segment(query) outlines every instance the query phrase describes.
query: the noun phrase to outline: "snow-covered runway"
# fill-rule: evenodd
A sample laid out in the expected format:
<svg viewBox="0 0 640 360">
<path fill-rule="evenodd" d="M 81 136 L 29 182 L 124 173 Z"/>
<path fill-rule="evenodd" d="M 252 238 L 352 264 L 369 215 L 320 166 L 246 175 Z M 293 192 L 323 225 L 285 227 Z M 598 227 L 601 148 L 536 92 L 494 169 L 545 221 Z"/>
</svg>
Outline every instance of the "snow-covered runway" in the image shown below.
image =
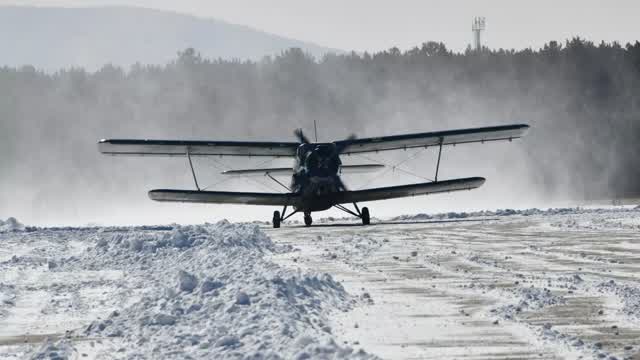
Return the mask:
<svg viewBox="0 0 640 360">
<path fill-rule="evenodd" d="M 399 359 L 592 358 L 632 358 L 640 353 L 640 210 L 630 209 L 563 210 L 407 216 L 366 227 L 333 221 L 308 228 L 289 223 L 276 230 L 263 225 L 219 223 L 191 226 L 31 229 L 12 224 L 0 231 L 0 359 L 33 358 L 368 358 L 372 355 Z"/>
<path fill-rule="evenodd" d="M 471 358 L 475 359 L 554 358 L 626 358 L 637 354 L 640 341 L 640 210 L 564 210 L 546 212 L 532 211 L 519 214 L 489 213 L 481 217 L 453 220 L 461 214 L 451 214 L 442 218 L 406 217 L 396 222 L 367 227 L 355 226 L 320 226 L 309 229 L 289 228 L 268 231 L 275 241 L 292 245 L 300 251 L 278 255 L 278 262 L 288 266 L 310 268 L 330 273 L 344 284 L 347 291 L 371 300 L 370 304 L 333 318 L 337 332 L 345 342 L 386 358 Z"/>
</svg>

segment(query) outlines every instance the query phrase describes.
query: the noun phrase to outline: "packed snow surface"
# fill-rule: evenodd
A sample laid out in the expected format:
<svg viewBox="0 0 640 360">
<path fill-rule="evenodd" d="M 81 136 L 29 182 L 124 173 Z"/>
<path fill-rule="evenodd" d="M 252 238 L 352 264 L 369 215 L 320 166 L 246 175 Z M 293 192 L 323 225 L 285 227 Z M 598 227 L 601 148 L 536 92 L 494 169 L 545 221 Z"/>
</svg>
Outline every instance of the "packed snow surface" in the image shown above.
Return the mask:
<svg viewBox="0 0 640 360">
<path fill-rule="evenodd" d="M 280 263 L 296 268 L 307 268 L 330 272 L 343 283 L 347 291 L 360 296 L 366 304 L 332 318 L 336 334 L 349 343 L 361 345 L 369 352 L 385 358 L 400 359 L 640 359 L 640 209 L 613 207 L 609 208 L 585 208 L 506 210 L 401 216 L 366 227 L 344 220 L 306 229 L 287 227 L 268 231 L 277 243 L 294 245 L 299 251 L 275 255 Z"/>
</svg>

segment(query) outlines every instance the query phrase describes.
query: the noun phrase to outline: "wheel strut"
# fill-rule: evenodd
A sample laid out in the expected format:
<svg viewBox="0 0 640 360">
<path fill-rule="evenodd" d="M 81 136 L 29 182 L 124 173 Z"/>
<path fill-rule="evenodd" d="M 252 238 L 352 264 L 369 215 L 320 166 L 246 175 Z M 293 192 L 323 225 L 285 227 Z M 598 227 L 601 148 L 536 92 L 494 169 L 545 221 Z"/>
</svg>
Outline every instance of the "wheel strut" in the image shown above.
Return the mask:
<svg viewBox="0 0 640 360">
<path fill-rule="evenodd" d="M 362 221 L 363 225 L 369 225 L 370 223 L 370 217 L 369 210 L 367 207 L 363 207 L 361 211 L 358 206 L 355 202 L 353 204 L 355 208 L 356 212 L 353 211 L 340 204 L 337 204 L 333 206 L 336 208 L 342 210 L 342 211 L 354 216 L 359 217 Z"/>
</svg>

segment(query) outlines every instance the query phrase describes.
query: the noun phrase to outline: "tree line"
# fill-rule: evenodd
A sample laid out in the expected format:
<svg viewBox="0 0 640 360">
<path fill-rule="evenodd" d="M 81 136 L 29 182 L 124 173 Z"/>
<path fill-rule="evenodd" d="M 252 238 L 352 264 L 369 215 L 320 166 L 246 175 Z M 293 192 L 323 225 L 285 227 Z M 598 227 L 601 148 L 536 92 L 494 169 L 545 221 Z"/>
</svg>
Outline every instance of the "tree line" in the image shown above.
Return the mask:
<svg viewBox="0 0 640 360">
<path fill-rule="evenodd" d="M 116 137 L 290 140 L 291 129 L 319 122 L 324 139 L 341 139 L 352 133 L 363 136 L 511 123 L 528 123 L 533 127 L 521 153 L 509 161 L 525 162 L 534 186 L 553 192 L 564 191 L 577 198 L 636 196 L 640 191 L 640 144 L 640 44 L 594 43 L 576 37 L 563 43 L 551 41 L 539 49 L 452 52 L 443 43 L 429 42 L 403 52 L 396 48 L 374 53 L 329 54 L 317 59 L 295 48 L 257 62 L 202 58 L 194 48 L 179 52 L 174 61 L 162 66 L 135 65 L 125 69 L 107 64 L 95 73 L 72 67 L 49 74 L 29 66 L 0 69 L 0 187 L 20 186 L 46 194 L 59 188 L 92 183 L 92 188 L 107 192 L 115 186 L 106 180 L 109 171 L 96 164 L 95 141 L 102 137 Z M 7 193 L 0 202 L 18 201 Z"/>
</svg>

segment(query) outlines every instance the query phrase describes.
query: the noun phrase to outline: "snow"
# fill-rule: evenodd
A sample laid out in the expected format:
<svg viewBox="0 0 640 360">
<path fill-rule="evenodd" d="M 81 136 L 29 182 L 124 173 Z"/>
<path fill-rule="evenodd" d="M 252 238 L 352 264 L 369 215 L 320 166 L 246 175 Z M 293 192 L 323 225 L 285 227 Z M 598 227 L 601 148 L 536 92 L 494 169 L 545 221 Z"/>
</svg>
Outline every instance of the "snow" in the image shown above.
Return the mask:
<svg viewBox="0 0 640 360">
<path fill-rule="evenodd" d="M 83 325 L 65 329 L 64 336 L 53 336 L 41 346 L 24 345 L 19 349 L 2 350 L 18 355 L 22 352 L 33 358 L 69 358 L 70 354 L 83 352 L 82 339 L 110 339 L 110 346 L 98 347 L 89 355 L 124 358 L 298 358 L 346 358 L 367 359 L 373 356 L 339 344 L 328 324 L 328 313 L 335 311 L 347 311 L 357 304 L 357 299 L 350 295 L 330 275 L 283 268 L 266 259 L 266 255 L 291 251 L 288 246 L 278 246 L 256 225 L 223 223 L 188 226 L 173 226 L 171 230 L 114 229 L 45 231 L 51 241 L 66 248 L 74 241 L 81 241 L 84 247 L 81 253 L 69 257 L 63 252 L 50 251 L 31 266 L 23 256 L 16 264 L 29 272 L 37 271 L 43 274 L 77 274 L 77 283 L 55 287 L 47 281 L 36 285 L 53 291 L 51 299 L 59 302 L 50 310 L 58 315 L 68 311 L 67 307 L 78 309 L 89 306 L 90 300 L 77 293 L 83 284 L 91 280 L 83 275 L 91 272 L 118 271 L 123 274 L 108 291 L 98 297 L 97 303 L 120 298 L 98 314 L 88 314 Z M 3 275 L 2 283 L 11 281 L 15 284 L 1 286 L 6 318 L 21 315 L 12 313 L 10 302 L 20 303 L 28 295 L 27 284 Z M 32 237 L 8 238 L 13 243 L 34 241 L 39 235 L 31 233 Z M 73 298 L 64 299 L 69 292 Z M 36 304 L 44 309 L 48 305 Z"/>
<path fill-rule="evenodd" d="M 619 216 L 632 215 L 636 215 L 640 209 L 640 207 L 626 207 L 620 206 L 611 208 L 594 208 L 586 207 L 564 208 L 556 208 L 540 209 L 536 208 L 522 209 L 508 209 L 486 210 L 470 212 L 453 212 L 433 214 L 433 215 L 423 213 L 412 215 L 403 215 L 392 218 L 391 221 L 422 220 L 464 219 L 471 218 L 505 217 L 514 216 L 538 216 L 553 217 L 567 215 L 571 216 L 592 215 L 604 215 L 604 219 Z M 635 222 L 640 226 L 640 221 Z"/>
<path fill-rule="evenodd" d="M 361 346 L 369 352 L 391 359 L 424 358 L 454 359 L 459 358 L 515 358 L 630 359 L 637 355 L 640 344 L 640 323 L 637 317 L 640 282 L 640 242 L 639 229 L 640 209 L 614 207 L 610 208 L 583 208 L 507 210 L 455 213 L 406 215 L 369 227 L 358 227 L 342 221 L 342 228 L 317 227 L 303 230 L 286 226 L 269 232 L 277 242 L 296 246 L 298 252 L 276 255 L 277 262 L 293 268 L 307 268 L 330 272 L 352 293 L 366 295 L 371 301 L 332 318 L 334 332 L 350 344 Z"/>
<path fill-rule="evenodd" d="M 261 223 L 146 226 L 142 227 L 31 228 L 10 220 L 11 227 L 0 234 L 0 358 L 125 358 L 129 359 L 182 358 L 328 359 L 349 358 L 508 358 L 631 359 L 640 353 L 640 209 L 625 207 L 604 208 L 514 209 L 460 213 L 404 215 L 363 228 L 352 219 L 325 219 L 309 229 L 288 221 L 278 230 Z"/>
<path fill-rule="evenodd" d="M 45 342 L 30 358 L 32 360 L 61 360 L 68 359 L 72 357 L 74 353 L 73 348 L 68 341 L 59 341 L 54 344 L 49 342 Z"/>
<path fill-rule="evenodd" d="M 10 217 L 5 221 L 4 222 L 1 218 L 0 221 L 0 232 L 4 232 L 19 231 L 25 230 L 25 229 L 24 225 L 19 222 L 14 218 Z"/>
<path fill-rule="evenodd" d="M 565 298 L 552 293 L 550 289 L 546 288 L 540 289 L 532 285 L 529 287 L 521 287 L 507 290 L 512 293 L 510 294 L 518 300 L 516 304 L 511 304 L 501 307 L 495 311 L 491 310 L 506 319 L 513 319 L 517 314 L 527 310 L 539 310 L 545 307 L 566 303 Z"/>
<path fill-rule="evenodd" d="M 629 318 L 640 322 L 640 287 L 637 282 L 633 285 L 625 285 L 615 281 L 616 280 L 608 280 L 610 281 L 603 282 L 597 285 L 597 289 L 602 292 L 613 294 L 622 304 L 621 313 Z"/>
</svg>

